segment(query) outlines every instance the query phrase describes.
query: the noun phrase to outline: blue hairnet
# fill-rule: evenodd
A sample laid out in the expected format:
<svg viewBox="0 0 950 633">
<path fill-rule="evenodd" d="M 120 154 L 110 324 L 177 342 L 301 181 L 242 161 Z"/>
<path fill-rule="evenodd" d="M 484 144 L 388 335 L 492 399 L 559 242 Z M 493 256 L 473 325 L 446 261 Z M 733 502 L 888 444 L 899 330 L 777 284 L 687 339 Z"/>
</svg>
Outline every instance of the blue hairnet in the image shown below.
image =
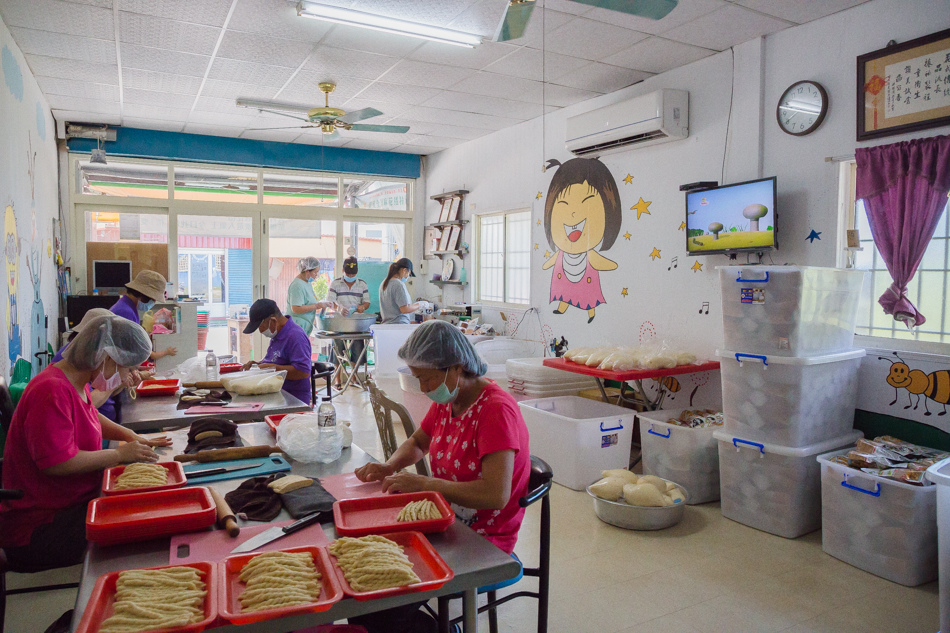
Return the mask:
<svg viewBox="0 0 950 633">
<path fill-rule="evenodd" d="M 465 371 L 476 376 L 483 376 L 487 371 L 487 365 L 479 356 L 467 338 L 455 327 L 444 321 L 430 320 L 418 327 L 398 351 L 399 357 L 412 367 L 428 369 L 443 369 L 460 364 Z"/>
<path fill-rule="evenodd" d="M 116 315 L 111 314 L 92 319 L 69 345 L 64 353 L 64 359 L 79 370 L 92 370 L 99 366 L 107 355 L 121 367 L 135 367 L 148 359 L 152 349 L 151 341 L 143 328 L 134 322 Z"/>
</svg>

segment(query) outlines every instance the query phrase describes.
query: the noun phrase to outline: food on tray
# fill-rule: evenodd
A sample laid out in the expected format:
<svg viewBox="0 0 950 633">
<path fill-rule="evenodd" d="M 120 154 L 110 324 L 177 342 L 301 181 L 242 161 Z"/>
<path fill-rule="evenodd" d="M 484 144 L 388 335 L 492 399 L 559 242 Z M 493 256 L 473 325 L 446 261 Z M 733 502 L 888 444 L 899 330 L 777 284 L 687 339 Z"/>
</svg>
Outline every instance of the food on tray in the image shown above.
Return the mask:
<svg viewBox="0 0 950 633">
<path fill-rule="evenodd" d="M 286 475 L 268 484 L 269 488 L 278 494 L 284 494 L 302 488 L 313 485 L 313 480 L 307 477 L 296 475 Z"/>
<path fill-rule="evenodd" d="M 629 481 L 621 477 L 606 477 L 591 485 L 590 489 L 593 494 L 600 498 L 614 501 L 622 495 L 624 485 L 629 484 Z"/>
<path fill-rule="evenodd" d="M 321 592 L 321 575 L 314 565 L 312 555 L 308 552 L 295 553 L 278 551 L 264 553 L 254 557 L 242 568 L 239 579 L 247 586 L 239 598 L 244 613 L 276 608 L 294 606 L 316 602 Z"/>
<path fill-rule="evenodd" d="M 435 504 L 430 499 L 424 499 L 411 502 L 401 509 L 397 517 L 397 522 L 403 522 L 429 520 L 435 520 L 443 518 L 442 514 Z"/>
<path fill-rule="evenodd" d="M 223 435 L 222 431 L 213 430 L 209 430 L 198 434 L 194 438 L 196 442 L 207 438 L 211 438 L 222 437 Z"/>
<path fill-rule="evenodd" d="M 924 471 L 932 465 L 950 456 L 950 453 L 913 444 L 891 436 L 880 436 L 873 439 L 861 439 L 857 441 L 855 448 L 844 455 L 838 455 L 830 460 L 834 463 L 842 464 L 869 474 L 921 486 L 930 485 L 923 475 Z"/>
<path fill-rule="evenodd" d="M 603 470 L 604 478 L 589 486 L 589 492 L 601 499 L 616 502 L 624 502 L 630 505 L 646 507 L 663 507 L 685 502 L 685 495 L 676 484 L 652 475 L 639 476 L 623 469 Z M 619 473 L 627 473 L 623 477 Z"/>
<path fill-rule="evenodd" d="M 330 544 L 328 550 L 337 560 L 337 564 L 344 573 L 345 578 L 355 592 L 366 592 L 414 584 L 422 582 L 412 569 L 413 565 L 398 544 L 382 536 L 371 535 L 359 538 L 342 537 Z"/>
<path fill-rule="evenodd" d="M 204 601 L 207 594 L 206 585 L 201 579 L 199 571 L 191 567 L 171 567 L 163 569 L 122 571 L 118 576 L 112 616 L 106 619 L 98 629 L 100 633 L 135 633 L 183 626 L 200 622 L 205 616 Z"/>
<path fill-rule="evenodd" d="M 262 395 L 281 391 L 287 372 L 284 370 L 276 372 L 268 370 L 249 370 L 251 371 L 229 374 L 221 377 L 221 382 L 226 390 L 238 395 Z"/>
<path fill-rule="evenodd" d="M 672 368 L 697 362 L 695 354 L 680 350 L 665 342 L 651 341 L 643 345 L 635 347 L 623 347 L 609 346 L 576 348 L 565 353 L 564 358 L 572 362 L 609 371 L 628 371 L 638 369 L 649 369 Z"/>
<path fill-rule="evenodd" d="M 666 493 L 668 489 L 667 481 L 653 475 L 646 475 L 638 479 L 637 484 L 649 484 L 654 486 L 661 495 Z"/>
<path fill-rule="evenodd" d="M 682 492 L 674 486 L 674 487 L 668 494 L 674 503 L 681 503 L 685 502 L 685 497 Z"/>
<path fill-rule="evenodd" d="M 121 490 L 159 486 L 164 485 L 168 483 L 168 471 L 161 465 L 152 463 L 148 464 L 144 463 L 132 463 L 125 467 L 123 471 L 116 479 L 114 489 Z"/>
<path fill-rule="evenodd" d="M 602 477 L 618 477 L 622 479 L 627 483 L 638 483 L 639 476 L 626 469 L 612 469 L 608 470 L 602 471 Z"/>
<path fill-rule="evenodd" d="M 713 426 L 722 426 L 724 423 L 724 416 L 722 412 L 718 412 L 710 409 L 700 409 L 696 410 L 684 410 L 678 417 L 668 419 L 666 423 L 689 428 L 705 428 Z"/>
</svg>

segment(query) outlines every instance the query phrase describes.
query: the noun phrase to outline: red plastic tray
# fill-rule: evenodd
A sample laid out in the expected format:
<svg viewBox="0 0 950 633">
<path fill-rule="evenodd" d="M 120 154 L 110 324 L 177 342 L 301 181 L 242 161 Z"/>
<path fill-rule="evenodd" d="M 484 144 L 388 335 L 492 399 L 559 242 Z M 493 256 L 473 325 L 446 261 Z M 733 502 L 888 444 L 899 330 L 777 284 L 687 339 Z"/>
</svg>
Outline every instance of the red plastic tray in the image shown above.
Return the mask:
<svg viewBox="0 0 950 633">
<path fill-rule="evenodd" d="M 136 395 L 145 397 L 175 395 L 181 387 L 181 381 L 177 379 L 164 379 L 160 380 L 146 380 L 141 382 L 136 388 Z"/>
<path fill-rule="evenodd" d="M 563 358 L 548 358 L 543 360 L 543 366 L 598 378 L 623 382 L 633 380 L 639 380 L 686 374 L 705 371 L 717 370 L 721 367 L 719 361 L 707 361 L 697 364 L 683 365 L 667 369 L 655 369 L 620 371 L 604 370 L 572 362 Z"/>
<path fill-rule="evenodd" d="M 241 363 L 222 363 L 219 367 L 219 373 L 224 374 L 236 372 L 242 370 L 243 366 Z"/>
<path fill-rule="evenodd" d="M 104 620 L 113 615 L 113 606 L 117 580 L 121 572 L 116 571 L 103 575 L 97 580 L 80 622 L 75 633 L 94 633 L 98 631 Z M 145 568 L 152 569 L 186 566 L 198 569 L 206 585 L 207 595 L 205 599 L 205 618 L 197 623 L 175 628 L 159 629 L 163 633 L 197 633 L 206 629 L 215 621 L 218 615 L 217 610 L 218 582 L 217 575 L 213 564 L 205 562 L 198 562 L 185 565 L 173 565 L 161 567 Z"/>
<path fill-rule="evenodd" d="M 279 414 L 275 415 L 268 415 L 264 417 L 264 421 L 268 426 L 273 434 L 276 435 L 278 427 L 281 421 L 287 414 Z"/>
<path fill-rule="evenodd" d="M 413 570 L 422 582 L 416 584 L 361 593 L 354 591 L 346 580 L 342 570 L 335 563 L 335 558 L 330 555 L 339 582 L 345 595 L 361 601 L 432 590 L 439 588 L 454 577 L 454 573 L 437 552 L 425 536 L 417 531 L 389 533 L 386 537 L 403 547 L 405 553 L 413 564 Z"/>
<path fill-rule="evenodd" d="M 155 367 L 155 363 L 151 361 L 146 361 L 146 362 L 141 363 L 140 368 L 147 369 L 154 369 Z"/>
<path fill-rule="evenodd" d="M 183 487 L 187 482 L 183 468 L 181 463 L 174 461 L 170 462 L 158 462 L 158 465 L 167 469 L 168 481 L 165 485 L 127 489 L 114 489 L 117 478 L 125 471 L 125 465 L 105 469 L 102 486 L 102 493 L 108 496 L 147 492 L 172 489 Z"/>
<path fill-rule="evenodd" d="M 454 512 L 441 494 L 437 492 L 423 491 L 424 492 L 407 493 L 342 500 L 334 502 L 333 507 L 334 521 L 337 533 L 341 536 L 361 537 L 371 534 L 385 534 L 404 531 L 415 531 L 428 533 L 445 531 L 455 520 Z M 430 499 L 442 513 L 443 519 L 406 522 L 397 522 L 397 517 L 402 508 L 411 502 L 418 501 L 424 499 Z"/>
<path fill-rule="evenodd" d="M 269 609 L 243 614 L 239 598 L 246 586 L 239 579 L 241 571 L 247 563 L 262 552 L 243 554 L 228 557 L 219 564 L 219 573 L 221 580 L 219 587 L 218 604 L 220 617 L 234 624 L 243 624 L 281 617 L 326 611 L 343 597 L 343 591 L 338 581 L 335 566 L 331 564 L 329 555 L 324 547 L 306 546 L 279 550 L 286 552 L 307 552 L 312 554 L 315 565 L 321 576 L 322 589 L 317 602 L 301 605 Z"/>
<path fill-rule="evenodd" d="M 175 534 L 199 530 L 214 524 L 216 519 L 216 507 L 210 492 L 205 487 L 185 487 L 176 489 L 125 495 L 120 495 L 97 498 L 88 504 L 86 523 L 86 540 L 106 545 L 140 541 L 169 536 Z"/>
</svg>

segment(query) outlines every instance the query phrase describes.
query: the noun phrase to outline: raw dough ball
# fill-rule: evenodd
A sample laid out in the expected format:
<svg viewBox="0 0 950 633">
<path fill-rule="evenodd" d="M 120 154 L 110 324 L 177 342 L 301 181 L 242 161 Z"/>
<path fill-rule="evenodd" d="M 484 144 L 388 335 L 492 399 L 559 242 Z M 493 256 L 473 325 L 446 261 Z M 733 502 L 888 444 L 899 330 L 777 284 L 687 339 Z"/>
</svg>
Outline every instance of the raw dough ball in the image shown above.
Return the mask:
<svg viewBox="0 0 950 633">
<path fill-rule="evenodd" d="M 668 495 L 663 495 L 663 503 L 664 507 L 673 505 L 674 503 L 673 499 Z"/>
<path fill-rule="evenodd" d="M 687 365 L 692 364 L 696 362 L 696 357 L 694 354 L 686 352 L 681 352 L 676 355 L 676 361 L 678 365 Z"/>
<path fill-rule="evenodd" d="M 586 361 L 586 365 L 592 367 L 598 367 L 614 350 L 611 348 L 599 348 L 592 352 Z"/>
<path fill-rule="evenodd" d="M 645 484 L 650 484 L 654 486 L 661 495 L 666 494 L 667 490 L 667 482 L 661 478 L 651 475 L 646 475 L 639 478 L 638 483 Z"/>
<path fill-rule="evenodd" d="M 628 484 L 623 487 L 624 498 L 627 503 L 631 505 L 651 507 L 664 507 L 664 495 L 659 492 L 656 487 L 650 484 Z"/>
<path fill-rule="evenodd" d="M 674 503 L 685 503 L 685 497 L 680 489 L 677 488 L 669 493 L 670 498 L 672 499 Z"/>
<path fill-rule="evenodd" d="M 606 477 L 590 486 L 590 491 L 598 497 L 604 499 L 612 501 L 617 501 L 623 492 L 626 481 L 621 478 L 617 477 Z"/>
<path fill-rule="evenodd" d="M 671 482 L 666 482 L 666 492 L 669 493 L 673 490 L 677 489 L 677 487 L 675 483 Z"/>
<path fill-rule="evenodd" d="M 634 484 L 638 483 L 639 476 L 626 469 L 612 469 L 608 470 L 602 471 L 602 477 L 618 477 L 624 480 L 624 483 L 629 483 Z"/>
</svg>

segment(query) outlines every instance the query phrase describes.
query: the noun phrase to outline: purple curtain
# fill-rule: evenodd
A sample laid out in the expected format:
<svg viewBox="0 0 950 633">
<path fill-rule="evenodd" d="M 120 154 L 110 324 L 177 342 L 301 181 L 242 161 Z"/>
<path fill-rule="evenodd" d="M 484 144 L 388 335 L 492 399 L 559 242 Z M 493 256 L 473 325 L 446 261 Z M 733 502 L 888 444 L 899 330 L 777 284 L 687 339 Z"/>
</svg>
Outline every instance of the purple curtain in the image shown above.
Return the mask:
<svg viewBox="0 0 950 633">
<path fill-rule="evenodd" d="M 947 194 L 950 189 L 950 136 L 939 136 L 856 150 L 857 175 L 856 197 L 863 200 L 874 241 L 894 282 L 878 300 L 886 313 L 912 327 L 923 324 L 926 320 L 906 295 L 907 285 L 913 278 L 935 230 L 942 211 L 948 202 Z"/>
</svg>

